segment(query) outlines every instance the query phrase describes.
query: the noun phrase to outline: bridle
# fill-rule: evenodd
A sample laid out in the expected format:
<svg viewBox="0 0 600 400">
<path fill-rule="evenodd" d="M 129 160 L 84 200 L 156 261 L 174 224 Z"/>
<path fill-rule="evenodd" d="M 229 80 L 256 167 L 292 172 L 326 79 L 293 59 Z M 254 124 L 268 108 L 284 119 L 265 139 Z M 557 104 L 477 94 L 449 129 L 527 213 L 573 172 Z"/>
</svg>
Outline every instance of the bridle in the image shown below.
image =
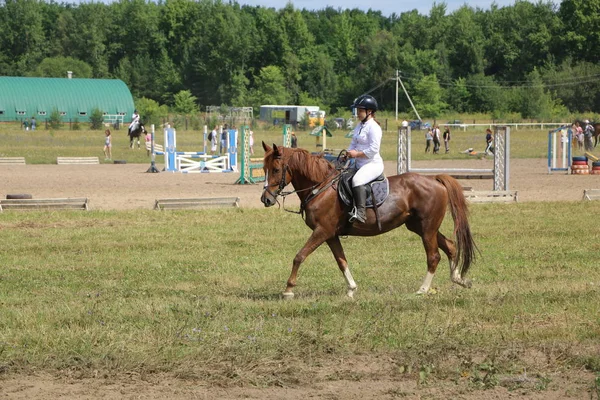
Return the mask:
<svg viewBox="0 0 600 400">
<path fill-rule="evenodd" d="M 284 164 L 282 168 L 282 174 L 279 183 L 268 185 L 268 170 L 266 173 L 265 180 L 265 184 L 263 188 L 263 193 L 265 192 L 271 195 L 279 205 L 281 207 L 282 206 L 285 211 L 297 214 L 302 214 L 304 219 L 304 211 L 308 203 L 316 198 L 320 194 L 330 187 L 332 187 L 341 177 L 340 169 L 344 169 L 348 167 L 348 163 L 339 169 L 337 167 L 322 181 L 308 188 L 300 189 L 284 192 L 283 190 L 293 179 L 291 172 L 289 172 L 291 178 L 289 182 L 286 182 L 286 178 L 289 168 L 287 164 Z M 297 193 L 300 193 L 310 191 L 307 197 L 301 202 L 299 211 L 290 210 L 285 207 L 285 200 L 287 196 Z M 282 197 L 283 200 L 281 204 L 279 202 L 278 197 Z M 271 188 L 277 186 L 276 190 L 272 192 Z M 274 158 L 281 160 L 281 156 L 280 155 Z M 327 182 L 324 186 L 321 185 Z"/>
</svg>

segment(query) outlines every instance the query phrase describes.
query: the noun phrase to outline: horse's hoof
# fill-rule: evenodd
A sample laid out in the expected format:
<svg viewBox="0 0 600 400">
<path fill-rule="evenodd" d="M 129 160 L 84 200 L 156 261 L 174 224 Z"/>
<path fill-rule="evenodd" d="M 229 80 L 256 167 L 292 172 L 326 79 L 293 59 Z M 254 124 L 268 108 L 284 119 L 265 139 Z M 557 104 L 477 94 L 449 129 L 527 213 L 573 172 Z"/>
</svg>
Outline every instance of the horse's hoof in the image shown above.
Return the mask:
<svg viewBox="0 0 600 400">
<path fill-rule="evenodd" d="M 427 294 L 427 290 L 423 289 L 425 288 L 420 288 L 416 293 L 416 295 L 423 295 Z"/>
<path fill-rule="evenodd" d="M 354 297 L 354 294 L 356 290 L 356 288 L 351 289 L 350 287 L 347 291 L 347 297 L 351 299 L 355 298 Z"/>
<path fill-rule="evenodd" d="M 284 292 L 282 295 L 284 300 L 290 300 L 294 298 L 294 293 L 292 292 Z"/>
<path fill-rule="evenodd" d="M 463 282 L 463 286 L 466 288 L 470 289 L 472 286 L 472 281 L 467 279 L 466 278 Z"/>
</svg>

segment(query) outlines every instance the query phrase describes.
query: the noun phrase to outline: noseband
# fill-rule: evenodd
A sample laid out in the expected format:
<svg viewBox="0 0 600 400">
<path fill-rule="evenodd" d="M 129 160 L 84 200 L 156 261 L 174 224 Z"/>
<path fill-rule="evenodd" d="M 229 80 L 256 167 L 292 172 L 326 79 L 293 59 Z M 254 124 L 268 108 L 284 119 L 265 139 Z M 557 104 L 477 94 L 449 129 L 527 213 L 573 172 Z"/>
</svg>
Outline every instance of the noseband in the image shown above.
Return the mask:
<svg viewBox="0 0 600 400">
<path fill-rule="evenodd" d="M 287 186 L 286 177 L 286 175 L 288 168 L 287 164 L 283 166 L 281 179 L 279 183 L 270 185 L 268 183 L 268 176 L 267 176 L 265 180 L 265 185 L 263 191 L 264 193 L 265 191 L 276 199 L 279 195 L 281 195 L 282 190 Z M 270 188 L 276 186 L 277 186 L 277 190 L 274 192 L 270 190 Z"/>
</svg>

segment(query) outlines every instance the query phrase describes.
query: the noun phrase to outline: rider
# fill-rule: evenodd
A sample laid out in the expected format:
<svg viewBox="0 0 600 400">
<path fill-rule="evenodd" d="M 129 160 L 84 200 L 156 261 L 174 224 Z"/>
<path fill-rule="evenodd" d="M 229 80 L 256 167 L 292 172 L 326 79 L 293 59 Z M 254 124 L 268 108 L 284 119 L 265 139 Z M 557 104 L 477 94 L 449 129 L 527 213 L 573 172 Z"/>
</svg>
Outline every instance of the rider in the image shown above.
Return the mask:
<svg viewBox="0 0 600 400">
<path fill-rule="evenodd" d="M 129 131 L 130 133 L 137 128 L 138 125 L 140 120 L 140 117 L 138 113 L 138 110 L 136 109 L 133 114 L 132 116 L 132 120 L 129 126 Z"/>
<path fill-rule="evenodd" d="M 347 151 L 348 157 L 355 158 L 357 171 L 352 180 L 352 187 L 355 205 L 350 218 L 350 222 L 358 221 L 362 223 L 366 222 L 366 189 L 365 185 L 375 179 L 383 173 L 384 169 L 383 159 L 380 154 L 380 150 L 382 135 L 382 130 L 379 124 L 374 117 L 378 107 L 376 99 L 369 95 L 362 95 L 356 98 L 350 109 L 356 109 L 357 118 L 361 121 L 356 127 L 352 133 L 352 141 Z"/>
</svg>

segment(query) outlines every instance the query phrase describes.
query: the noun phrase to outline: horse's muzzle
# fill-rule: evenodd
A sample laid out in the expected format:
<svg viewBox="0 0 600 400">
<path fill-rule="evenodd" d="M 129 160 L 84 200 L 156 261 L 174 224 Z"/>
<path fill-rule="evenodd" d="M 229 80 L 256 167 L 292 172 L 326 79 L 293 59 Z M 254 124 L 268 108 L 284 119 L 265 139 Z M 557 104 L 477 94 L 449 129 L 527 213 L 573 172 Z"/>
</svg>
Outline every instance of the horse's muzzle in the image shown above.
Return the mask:
<svg viewBox="0 0 600 400">
<path fill-rule="evenodd" d="M 267 191 L 264 191 L 261 197 L 261 202 L 263 203 L 265 207 L 270 207 L 276 204 L 276 200 L 274 196 L 272 196 L 272 194 Z"/>
</svg>

